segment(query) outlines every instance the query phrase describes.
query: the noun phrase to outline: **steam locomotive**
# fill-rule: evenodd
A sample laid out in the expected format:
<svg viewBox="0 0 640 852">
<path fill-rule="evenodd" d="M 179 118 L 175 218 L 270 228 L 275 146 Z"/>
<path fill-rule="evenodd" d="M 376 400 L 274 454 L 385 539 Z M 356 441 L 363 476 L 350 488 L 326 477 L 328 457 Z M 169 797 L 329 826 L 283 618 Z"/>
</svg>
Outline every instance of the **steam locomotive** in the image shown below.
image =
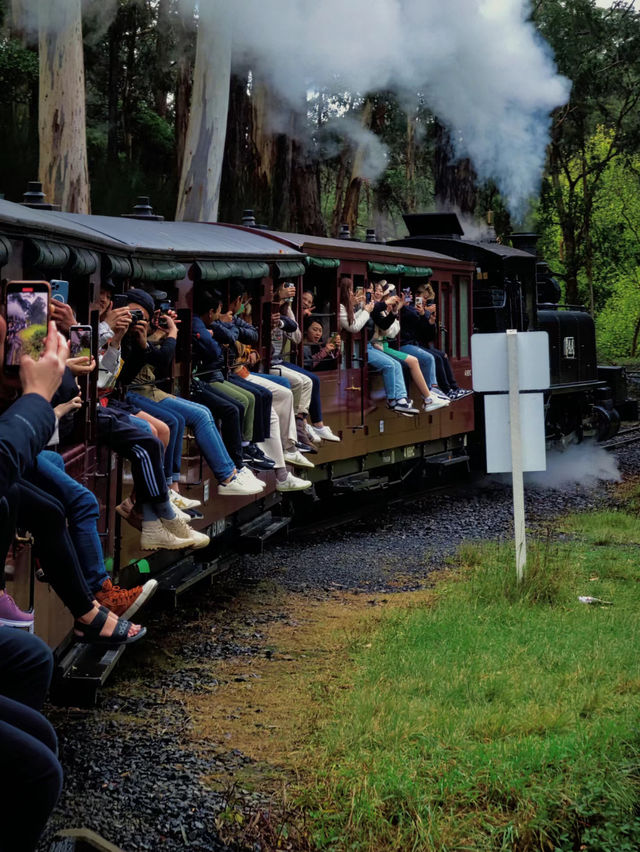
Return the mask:
<svg viewBox="0 0 640 852">
<path fill-rule="evenodd" d="M 173 373 L 167 390 L 187 396 L 193 375 L 190 328 L 194 290 L 213 286 L 225 296 L 238 279 L 251 298 L 253 323 L 259 330 L 258 352 L 264 370 L 269 370 L 271 322 L 279 281 L 294 281 L 298 293 L 312 291 L 316 315 L 328 333 L 339 330 L 339 278 L 346 273 L 356 286 L 384 278 L 401 288 L 429 281 L 435 292 L 441 325 L 438 346 L 446 351 L 461 387 L 471 388 L 471 332 L 538 329 L 549 331 L 553 380 L 546 398 L 548 437 L 579 440 L 587 434 L 610 435 L 616 430 L 625 400 L 624 374 L 616 371 L 613 383 L 597 373 L 594 324 L 585 310 L 561 308 L 557 287 L 531 250 L 465 239 L 455 215 L 405 217 L 410 236 L 393 244 L 279 233 L 256 227 L 248 216 L 243 226 L 164 221 L 154 216 L 148 203 L 140 203 L 132 214 L 116 217 L 80 215 L 0 201 L 0 262 L 3 280 L 68 280 L 68 297 L 79 323 L 90 324 L 98 341 L 100 283 L 108 276 L 118 291 L 137 286 L 174 305 L 182 321 Z M 303 473 L 315 484 L 311 494 L 284 498 L 275 488 L 275 474 L 259 472 L 266 486 L 260 495 L 214 499 L 215 480 L 192 439 L 186 442 L 181 480 L 183 493 L 201 500 L 203 517 L 192 526 L 211 535 L 211 546 L 197 552 L 141 552 L 139 534 L 122 521 L 114 509 L 132 489 L 128 469 L 97 437 L 95 377 L 84 388 L 88 401 L 67 444 L 61 450 L 67 471 L 95 493 L 101 505 L 101 534 L 106 561 L 120 585 L 135 585 L 150 574 L 158 578 L 162 595 L 173 605 L 182 593 L 225 568 L 243 550 L 259 551 L 270 537 L 285 530 L 296 510 L 325 496 L 353 496 L 403 483 L 410 475 L 430 482 L 451 469 L 467 469 L 482 426 L 482 406 L 469 395 L 444 408 L 412 418 L 403 417 L 386 407 L 381 376 L 368 368 L 365 337 L 345 334 L 341 361 L 334 370 L 319 373 L 324 419 L 343 440 L 322 445 L 313 460 L 316 467 Z M 27 547 L 16 561 L 8 588 L 22 607 L 34 606 L 36 631 L 58 650 L 58 692 L 76 703 L 90 703 L 124 649 L 104 653 L 73 642 L 70 617 L 46 585 L 35 583 Z M 292 351 L 288 358 L 302 363 L 302 351 Z M 301 298 L 293 304 L 302 326 Z"/>
<path fill-rule="evenodd" d="M 405 214 L 404 220 L 410 235 L 392 244 L 437 251 L 473 263 L 475 270 L 473 289 L 473 328 L 476 333 L 503 332 L 507 329 L 545 331 L 549 335 L 551 386 L 545 397 L 545 423 L 548 442 L 580 442 L 586 437 L 595 437 L 599 442 L 612 437 L 619 431 L 620 419 L 637 419 L 637 403 L 626 396 L 626 375 L 623 367 L 601 367 L 597 365 L 595 323 L 584 306 L 560 305 L 561 291 L 548 266 L 537 254 L 537 235 L 530 233 L 511 234 L 511 247 L 499 243 L 490 225 L 474 239 L 467 239 L 456 214 Z"/>
</svg>

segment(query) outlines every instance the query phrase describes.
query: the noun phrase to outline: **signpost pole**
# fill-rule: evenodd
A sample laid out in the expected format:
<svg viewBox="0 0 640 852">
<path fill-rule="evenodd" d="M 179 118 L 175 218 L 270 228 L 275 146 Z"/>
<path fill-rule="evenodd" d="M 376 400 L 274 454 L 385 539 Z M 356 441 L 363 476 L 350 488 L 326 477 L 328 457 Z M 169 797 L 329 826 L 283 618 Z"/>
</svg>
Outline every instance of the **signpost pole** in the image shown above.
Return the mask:
<svg viewBox="0 0 640 852">
<path fill-rule="evenodd" d="M 522 582 L 526 563 L 526 547 L 523 468 L 522 437 L 520 418 L 520 392 L 518 357 L 518 330 L 510 329 L 506 331 L 507 339 L 507 351 L 509 386 L 509 401 L 512 472 L 514 523 L 516 563 L 516 569 L 518 582 Z"/>
</svg>

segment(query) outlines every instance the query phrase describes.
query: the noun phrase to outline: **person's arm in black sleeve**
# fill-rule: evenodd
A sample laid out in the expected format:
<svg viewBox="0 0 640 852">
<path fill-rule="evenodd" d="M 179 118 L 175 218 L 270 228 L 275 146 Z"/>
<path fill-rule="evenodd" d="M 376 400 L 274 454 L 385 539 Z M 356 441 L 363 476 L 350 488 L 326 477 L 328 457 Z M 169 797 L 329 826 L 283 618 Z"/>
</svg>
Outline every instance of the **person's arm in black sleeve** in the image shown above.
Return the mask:
<svg viewBox="0 0 640 852">
<path fill-rule="evenodd" d="M 171 370 L 172 364 L 175 357 L 176 345 L 176 338 L 166 338 L 158 345 L 150 345 L 147 355 L 147 362 L 151 365 L 158 376 L 166 376 Z"/>
<path fill-rule="evenodd" d="M 55 427 L 55 416 L 50 403 L 39 394 L 31 393 L 18 399 L 0 418 L 0 497 L 5 496 L 11 486 L 26 468 L 33 464 L 36 456 L 46 445 L 52 434 Z"/>
<path fill-rule="evenodd" d="M 285 333 L 295 333 L 298 329 L 298 325 L 296 321 L 286 316 L 282 315 L 281 314 L 280 319 L 281 327 Z"/>
<path fill-rule="evenodd" d="M 387 310 L 387 305 L 383 302 L 377 302 L 372 312 L 372 317 L 376 326 L 382 330 L 386 330 L 394 323 L 398 316 L 392 312 Z"/>
<path fill-rule="evenodd" d="M 234 324 L 238 330 L 238 339 L 241 343 L 255 347 L 258 344 L 259 338 L 258 330 L 254 326 L 238 317 L 234 319 Z"/>
</svg>

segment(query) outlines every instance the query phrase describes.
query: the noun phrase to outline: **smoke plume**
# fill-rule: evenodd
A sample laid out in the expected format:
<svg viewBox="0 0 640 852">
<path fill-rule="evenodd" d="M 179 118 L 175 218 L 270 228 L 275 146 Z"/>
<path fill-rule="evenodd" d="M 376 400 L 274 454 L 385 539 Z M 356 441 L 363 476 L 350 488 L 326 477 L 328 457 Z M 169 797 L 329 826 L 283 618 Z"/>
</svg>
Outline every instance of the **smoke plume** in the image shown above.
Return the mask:
<svg viewBox="0 0 640 852">
<path fill-rule="evenodd" d="M 480 179 L 493 178 L 516 216 L 524 214 L 528 199 L 538 192 L 550 124 L 550 112 L 569 98 L 569 82 L 558 75 L 550 51 L 529 20 L 529 0 L 324 0 L 235 0 L 233 7 L 236 57 L 250 63 L 294 110 L 304 108 L 306 92 L 313 90 L 366 93 L 386 89 L 421 96 L 450 131 L 457 157 L 470 157 Z"/>
<path fill-rule="evenodd" d="M 601 482 L 620 482 L 621 477 L 615 456 L 604 449 L 590 442 L 578 445 L 573 445 L 564 451 L 553 451 L 547 454 L 547 471 L 525 474 L 525 484 L 544 489 L 559 490 L 574 486 L 590 488 Z"/>
</svg>

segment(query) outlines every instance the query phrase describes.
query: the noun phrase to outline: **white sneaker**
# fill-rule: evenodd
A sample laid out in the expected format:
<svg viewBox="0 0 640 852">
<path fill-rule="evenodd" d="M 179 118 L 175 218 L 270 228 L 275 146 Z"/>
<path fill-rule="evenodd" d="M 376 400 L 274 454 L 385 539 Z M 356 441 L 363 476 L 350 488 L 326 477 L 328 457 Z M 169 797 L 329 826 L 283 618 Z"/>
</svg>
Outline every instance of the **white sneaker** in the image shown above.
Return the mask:
<svg viewBox="0 0 640 852">
<path fill-rule="evenodd" d="M 450 400 L 447 394 L 446 394 L 434 385 L 431 389 L 431 395 L 443 400 L 448 404 L 450 403 Z"/>
<path fill-rule="evenodd" d="M 236 474 L 237 477 L 251 485 L 259 485 L 262 491 L 266 488 L 266 484 L 253 473 L 249 468 L 245 466 L 238 470 Z"/>
<path fill-rule="evenodd" d="M 173 507 L 176 519 L 183 521 L 187 523 L 192 522 L 193 518 L 177 506 L 172 503 L 172 507 Z"/>
<path fill-rule="evenodd" d="M 424 401 L 423 410 L 430 413 L 440 408 L 448 406 L 450 403 L 450 401 L 445 401 L 433 395 Z"/>
<path fill-rule="evenodd" d="M 178 519 L 170 520 L 166 520 L 162 519 L 161 522 L 164 528 L 177 538 L 183 541 L 183 546 L 197 549 L 205 547 L 209 544 L 210 540 L 209 536 L 192 529 L 183 521 Z"/>
<path fill-rule="evenodd" d="M 173 505 L 181 510 L 194 509 L 202 505 L 200 500 L 190 499 L 170 489 L 168 494 Z"/>
<path fill-rule="evenodd" d="M 261 493 L 263 489 L 262 485 L 248 480 L 248 478 L 236 475 L 226 484 L 218 484 L 218 494 L 221 496 L 248 496 Z"/>
<path fill-rule="evenodd" d="M 289 472 L 286 479 L 282 482 L 278 481 L 276 484 L 276 490 L 280 492 L 286 492 L 301 491 L 311 487 L 312 483 L 296 476 Z"/>
<path fill-rule="evenodd" d="M 318 437 L 325 441 L 334 442 L 340 442 L 341 438 L 334 434 L 329 426 L 323 425 L 325 426 L 319 427 L 315 426 L 311 427 Z"/>
<path fill-rule="evenodd" d="M 140 546 L 142 550 L 155 550 L 159 549 L 178 550 L 183 549 L 189 546 L 188 542 L 184 539 L 179 538 L 171 533 L 163 524 L 160 520 L 142 522 L 142 528 Z"/>
<path fill-rule="evenodd" d="M 309 468 L 313 468 L 316 466 L 311 462 L 297 450 L 289 450 L 284 452 L 284 458 L 287 463 L 295 466 Z"/>
<path fill-rule="evenodd" d="M 314 444 L 320 444 L 322 439 L 318 433 L 317 429 L 307 422 L 305 424 L 305 429 L 306 433 L 310 440 Z"/>
</svg>

